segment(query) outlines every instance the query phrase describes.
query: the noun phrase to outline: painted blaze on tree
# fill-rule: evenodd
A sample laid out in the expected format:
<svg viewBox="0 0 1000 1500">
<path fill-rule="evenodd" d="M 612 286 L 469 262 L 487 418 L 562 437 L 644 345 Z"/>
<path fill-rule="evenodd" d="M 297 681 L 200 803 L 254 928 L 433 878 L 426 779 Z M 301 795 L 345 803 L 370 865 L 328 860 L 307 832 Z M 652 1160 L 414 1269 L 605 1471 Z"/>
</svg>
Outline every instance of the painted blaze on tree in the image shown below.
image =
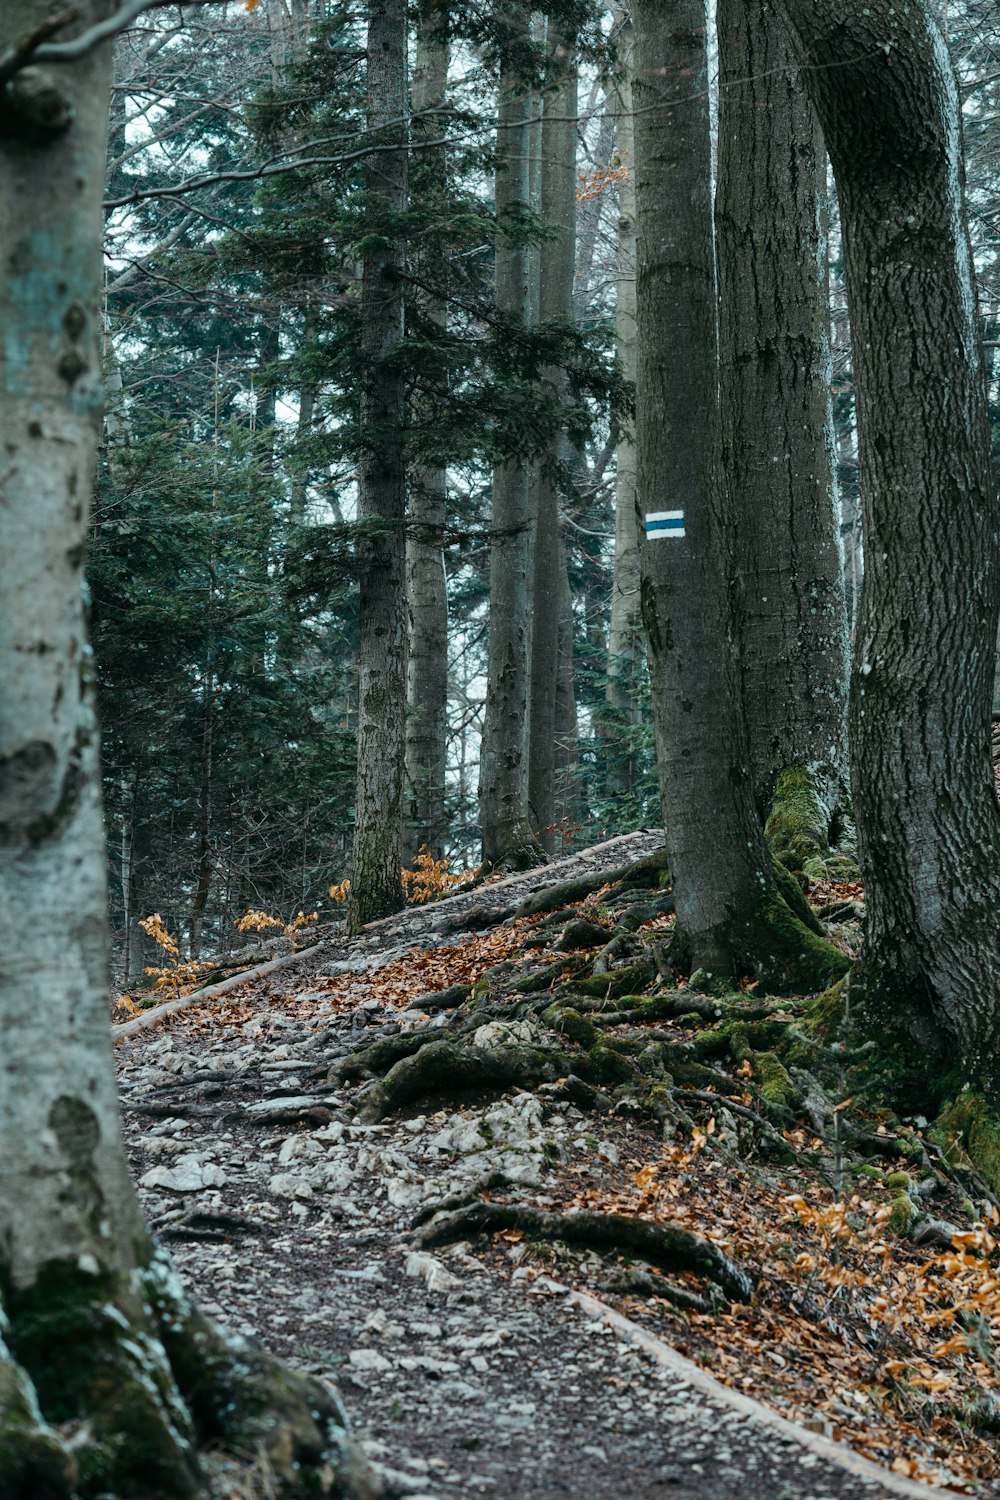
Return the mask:
<svg viewBox="0 0 1000 1500">
<path fill-rule="evenodd" d="M 123 1500 L 171 1500 L 208 1494 L 210 1476 L 201 1452 L 263 1454 L 279 1493 L 360 1496 L 370 1491 L 348 1443 L 342 1410 L 333 1393 L 286 1370 L 262 1349 L 214 1329 L 185 1294 L 168 1259 L 149 1237 L 132 1185 L 121 1139 L 108 1023 L 105 888 L 96 734 L 83 603 L 83 558 L 101 415 L 98 333 L 103 186 L 110 75 L 107 42 L 71 63 L 17 74 L 5 85 L 0 116 L 0 285 L 4 337 L 0 344 L 0 599 L 0 1025 L 0 1495 L 35 1500 L 114 1493 Z M 51 17 L 48 0 L 21 0 L 0 10 L 0 56 Z M 79 35 L 108 13 L 104 5 L 86 4 L 71 12 Z"/>
</svg>

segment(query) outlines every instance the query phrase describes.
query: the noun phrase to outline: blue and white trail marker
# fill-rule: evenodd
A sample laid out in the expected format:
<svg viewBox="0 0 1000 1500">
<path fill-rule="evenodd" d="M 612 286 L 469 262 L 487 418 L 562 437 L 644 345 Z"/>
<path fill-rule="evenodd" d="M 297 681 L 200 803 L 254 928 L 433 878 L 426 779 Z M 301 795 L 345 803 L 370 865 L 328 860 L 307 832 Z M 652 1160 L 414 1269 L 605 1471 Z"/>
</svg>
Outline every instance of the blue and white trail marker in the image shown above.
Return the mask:
<svg viewBox="0 0 1000 1500">
<path fill-rule="evenodd" d="M 679 510 L 646 513 L 645 519 L 646 535 L 648 540 L 668 538 L 681 538 L 685 537 L 684 510 Z"/>
</svg>

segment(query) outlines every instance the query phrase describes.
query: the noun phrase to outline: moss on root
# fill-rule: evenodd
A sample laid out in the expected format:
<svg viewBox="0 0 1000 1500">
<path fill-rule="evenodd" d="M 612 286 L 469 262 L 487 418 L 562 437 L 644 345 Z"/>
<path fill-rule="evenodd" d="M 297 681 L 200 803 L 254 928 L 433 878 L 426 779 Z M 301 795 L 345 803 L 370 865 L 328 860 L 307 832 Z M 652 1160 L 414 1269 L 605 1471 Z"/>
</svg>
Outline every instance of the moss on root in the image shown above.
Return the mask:
<svg viewBox="0 0 1000 1500">
<path fill-rule="evenodd" d="M 31 1287 L 5 1291 L 11 1321 L 10 1344 L 12 1354 L 30 1377 L 47 1420 L 81 1436 L 74 1448 L 81 1495 L 109 1492 L 128 1500 L 181 1500 L 201 1494 L 202 1479 L 195 1449 L 195 1428 L 178 1392 L 166 1356 L 131 1278 L 120 1272 L 91 1272 L 74 1261 L 57 1260 L 46 1266 Z"/>
<path fill-rule="evenodd" d="M 369 1500 L 373 1492 L 364 1463 L 354 1454 L 340 1403 L 326 1387 L 290 1371 L 255 1343 L 229 1339 L 212 1326 L 187 1298 L 166 1254 L 141 1247 L 146 1265 L 136 1271 L 104 1270 L 84 1259 L 51 1261 L 28 1288 L 4 1287 L 11 1356 L 25 1372 L 21 1410 L 8 1398 L 10 1380 L 19 1378 L 0 1341 L 0 1498 L 9 1500 L 83 1500 L 112 1495 L 121 1500 L 198 1500 L 211 1489 L 199 1455 L 207 1445 L 243 1463 L 259 1461 L 267 1468 L 271 1494 L 284 1500 Z M 72 1461 L 41 1419 L 71 1439 Z M 32 1387 L 37 1394 L 40 1413 L 31 1410 Z"/>
<path fill-rule="evenodd" d="M 963 1090 L 941 1111 L 936 1122 L 936 1136 L 946 1151 L 957 1142 L 973 1166 L 994 1193 L 1000 1193 L 1000 1119 L 982 1095 L 971 1090 Z"/>
<path fill-rule="evenodd" d="M 31 1385 L 26 1375 L 11 1361 L 2 1337 L 7 1325 L 0 1312 L 0 1492 L 6 1500 L 67 1500 L 77 1489 L 79 1475 L 76 1463 L 56 1433 L 44 1423 Z"/>
<path fill-rule="evenodd" d="M 754 917 L 744 925 L 737 942 L 737 956 L 753 969 L 764 984 L 780 993 L 808 993 L 824 989 L 845 974 L 850 966 L 848 958 L 815 930 L 815 920 L 811 915 L 809 924 L 799 916 L 784 896 L 795 883 L 786 873 L 765 895 Z M 799 891 L 796 905 L 805 902 Z"/>
<path fill-rule="evenodd" d="M 825 875 L 825 864 L 829 851 L 828 835 L 829 815 L 817 793 L 814 779 L 804 767 L 795 766 L 784 769 L 778 776 L 773 793 L 770 812 L 765 824 L 765 837 L 774 856 L 788 870 L 801 873 L 809 864 L 811 873 L 822 871 Z"/>
</svg>

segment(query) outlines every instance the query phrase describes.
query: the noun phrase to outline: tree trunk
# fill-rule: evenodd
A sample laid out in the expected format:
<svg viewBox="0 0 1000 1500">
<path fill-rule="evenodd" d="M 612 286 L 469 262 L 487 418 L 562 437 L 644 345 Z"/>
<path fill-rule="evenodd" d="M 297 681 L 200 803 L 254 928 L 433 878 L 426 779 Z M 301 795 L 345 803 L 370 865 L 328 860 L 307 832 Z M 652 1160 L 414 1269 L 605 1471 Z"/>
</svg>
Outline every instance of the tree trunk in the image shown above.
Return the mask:
<svg viewBox="0 0 1000 1500">
<path fill-rule="evenodd" d="M 555 846 L 556 705 L 563 592 L 558 582 L 565 571 L 560 535 L 558 465 L 566 460 L 564 436 L 555 432 L 538 474 L 533 566 L 530 703 L 529 803 L 533 824 L 545 849 L 551 854 Z M 541 244 L 539 287 L 539 319 L 542 324 L 572 322 L 576 242 L 576 129 L 578 73 L 572 44 L 562 38 L 551 18 L 548 27 L 549 68 L 560 78 L 559 86 L 546 92 L 541 127 L 540 215 L 554 233 Z M 548 368 L 543 377 L 556 404 L 563 398 L 564 374 L 558 368 Z"/>
<path fill-rule="evenodd" d="M 490 565 L 490 626 L 486 696 L 479 777 L 479 809 L 484 863 L 493 866 L 526 867 L 539 862 L 543 854 L 532 833 L 528 815 L 528 731 L 530 640 L 529 581 L 531 562 L 531 527 L 527 461 L 515 456 L 494 468 Z M 499 88 L 495 201 L 499 222 L 496 247 L 496 305 L 499 313 L 518 325 L 527 323 L 529 307 L 529 255 L 516 217 L 530 201 L 529 175 L 532 98 L 511 67 L 504 68 Z M 511 8 L 512 52 L 527 27 L 527 14 L 521 5 Z"/>
<path fill-rule="evenodd" d="M 855 805 L 868 914 L 862 969 L 865 1015 L 912 1039 L 917 1061 L 958 1065 L 961 1079 L 1000 1097 L 1000 811 L 989 771 L 989 717 L 1000 586 L 996 505 L 970 254 L 962 204 L 959 100 L 945 44 L 925 3 L 900 8 L 868 0 L 782 0 L 810 66 L 804 74 L 823 126 L 840 198 L 857 393 L 866 562 L 851 683 L 850 717 Z"/>
<path fill-rule="evenodd" d="M 442 854 L 445 825 L 448 669 L 448 598 L 443 545 L 447 497 L 446 469 L 443 463 L 425 463 L 415 467 L 410 488 L 410 522 L 407 530 L 406 553 L 409 648 L 407 687 L 405 852 L 408 865 L 423 844 L 438 858 Z M 447 12 L 440 0 L 422 0 L 413 83 L 413 113 L 443 108 L 446 98 L 448 62 Z M 443 213 L 447 188 L 447 159 L 440 147 L 418 152 L 415 163 L 422 203 Z M 424 311 L 425 318 L 444 335 L 447 328 L 447 305 L 443 297 L 433 297 Z M 414 142 L 435 138 L 442 132 L 439 115 L 414 122 Z M 425 268 L 432 276 L 441 274 L 439 266 Z"/>
<path fill-rule="evenodd" d="M 639 342 L 637 400 L 638 489 L 645 509 L 645 537 L 641 543 L 642 605 L 648 640 L 660 787 L 678 926 L 693 964 L 721 974 L 748 964 L 767 976 L 783 971 L 797 982 L 814 983 L 847 965 L 795 920 L 777 892 L 748 778 L 745 728 L 740 714 L 724 556 L 732 541 L 719 478 L 715 275 L 712 224 L 706 11 L 702 0 L 685 0 L 665 10 L 656 0 L 637 0 L 634 82 L 637 178 L 637 279 Z"/>
<path fill-rule="evenodd" d="M 121 1138 L 108 1023 L 107 911 L 92 678 L 84 622 L 82 566 L 101 422 L 99 308 L 105 144 L 110 80 L 109 44 L 48 75 L 27 69 L 6 86 L 0 142 L 0 261 L 3 265 L 0 418 L 6 454 L 0 520 L 0 835 L 0 933 L 3 1051 L 0 1067 L 0 1487 L 5 1495 L 87 1500 L 112 1492 L 128 1500 L 185 1500 L 209 1489 L 199 1451 L 209 1445 L 243 1455 L 264 1446 L 283 1495 L 362 1493 L 362 1479 L 352 1480 L 340 1404 L 245 1341 L 227 1341 L 186 1299 L 167 1257 L 150 1242 L 132 1185 Z M 0 53 L 50 18 L 49 0 L 21 0 L 0 11 Z M 82 4 L 77 27 L 84 30 L 107 14 L 104 5 Z"/>
<path fill-rule="evenodd" d="M 770 0 L 718 0 L 720 91 L 716 216 L 720 310 L 720 394 L 723 470 L 736 529 L 741 670 L 754 798 L 775 852 L 793 869 L 822 857 L 846 793 L 847 626 L 833 458 L 825 244 L 820 214 L 826 183 L 826 160 L 816 116 L 796 73 L 788 35 Z"/>
<path fill-rule="evenodd" d="M 123 841 L 126 845 L 123 887 L 125 914 L 125 970 L 124 981 L 126 985 L 142 985 L 145 979 L 145 967 L 150 961 L 150 940 L 139 924 L 140 920 L 150 915 L 155 908 L 152 895 L 153 851 L 152 829 L 136 786 L 133 790 L 130 814 Z"/>
<path fill-rule="evenodd" d="M 608 792 L 612 797 L 629 794 L 639 773 L 632 733 L 639 722 L 638 691 L 644 656 L 642 631 L 636 485 L 636 455 L 632 431 L 620 424 L 616 455 L 615 504 L 615 544 L 605 700 L 609 711 L 601 721 L 606 748 Z M 635 382 L 637 355 L 636 302 L 635 154 L 631 72 L 634 41 L 631 21 L 622 12 L 616 11 L 620 74 L 615 93 L 616 139 L 615 161 L 625 175 L 620 179 L 616 279 L 616 348 L 624 379 Z"/>
<path fill-rule="evenodd" d="M 371 11 L 368 34 L 367 128 L 393 148 L 371 156 L 365 171 L 371 218 L 367 233 L 373 238 L 364 256 L 361 297 L 361 340 L 364 357 L 360 401 L 361 454 L 358 467 L 360 605 L 358 757 L 354 859 L 348 915 L 349 932 L 402 907 L 401 830 L 405 737 L 406 667 L 404 373 L 401 358 L 404 331 L 403 252 L 393 220 L 406 209 L 407 182 L 406 118 L 407 102 L 407 33 L 405 0 L 384 0 Z"/>
</svg>

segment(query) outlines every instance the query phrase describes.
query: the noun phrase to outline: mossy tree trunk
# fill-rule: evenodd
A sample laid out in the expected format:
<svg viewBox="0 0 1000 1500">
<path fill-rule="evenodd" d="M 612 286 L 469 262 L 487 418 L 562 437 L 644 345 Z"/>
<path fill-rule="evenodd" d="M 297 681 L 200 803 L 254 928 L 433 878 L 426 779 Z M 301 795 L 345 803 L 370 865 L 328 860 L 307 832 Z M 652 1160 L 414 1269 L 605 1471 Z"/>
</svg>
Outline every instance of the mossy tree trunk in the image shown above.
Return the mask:
<svg viewBox="0 0 1000 1500">
<path fill-rule="evenodd" d="M 656 0 L 639 0 L 635 8 L 635 65 L 633 77 L 637 176 L 637 290 L 639 341 L 637 400 L 638 487 L 648 533 L 641 541 L 642 605 L 649 649 L 659 779 L 678 928 L 693 965 L 721 974 L 738 967 L 812 984 L 823 975 L 804 959 L 817 954 L 833 973 L 844 960 L 793 917 L 777 887 L 747 775 L 746 735 L 740 705 L 726 578 L 731 529 L 720 484 L 715 274 L 711 195 L 707 15 L 703 0 L 685 0 L 666 6 Z"/>
<path fill-rule="evenodd" d="M 718 0 L 720 99 L 716 219 L 720 304 L 720 385 L 723 465 L 736 533 L 740 662 L 754 796 L 775 854 L 794 869 L 822 857 L 846 795 L 847 621 L 833 454 L 825 242 L 820 208 L 826 193 L 826 157 L 815 111 L 796 73 L 790 41 L 771 0 Z"/>
<path fill-rule="evenodd" d="M 121 1137 L 109 1029 L 107 973 L 107 909 L 93 688 L 83 606 L 83 559 L 101 423 L 99 323 L 105 142 L 110 84 L 109 43 L 62 67 L 21 72 L 6 88 L 0 150 L 0 260 L 4 339 L 0 349 L 0 419 L 6 455 L 0 511 L 0 794 L 0 1029 L 0 1494 L 53 1500 L 113 1494 L 121 1500 L 181 1500 L 207 1493 L 205 1445 L 235 1453 L 266 1451 L 279 1493 L 365 1494 L 364 1475 L 352 1472 L 342 1413 L 328 1391 L 294 1376 L 245 1342 L 230 1342 L 201 1318 L 150 1241 L 131 1182 Z M 17 0 L 0 11 L 0 53 L 51 17 L 49 0 Z M 107 14 L 109 7 L 86 3 L 67 14 L 82 32 Z"/>
<path fill-rule="evenodd" d="M 991 782 L 989 721 L 1000 584 L 997 513 L 971 260 L 962 203 L 960 105 L 946 46 L 926 3 L 900 7 L 866 0 L 781 0 L 809 66 L 803 73 L 822 123 L 839 190 L 857 391 L 866 564 L 851 685 L 850 727 L 860 856 L 869 908 L 862 970 L 865 1014 L 873 1022 L 909 1036 L 922 1053 L 1000 1098 L 1000 808 Z"/>
<path fill-rule="evenodd" d="M 381 0 L 370 12 L 367 43 L 367 125 L 380 147 L 366 165 L 366 189 L 370 216 L 363 264 L 360 318 L 363 355 L 360 397 L 361 453 L 358 466 L 360 605 L 358 747 L 355 838 L 348 920 L 349 932 L 402 908 L 401 864 L 406 685 L 405 494 L 405 375 L 401 358 L 404 333 L 403 260 L 398 221 L 407 203 L 407 18 L 405 0 Z"/>
</svg>

